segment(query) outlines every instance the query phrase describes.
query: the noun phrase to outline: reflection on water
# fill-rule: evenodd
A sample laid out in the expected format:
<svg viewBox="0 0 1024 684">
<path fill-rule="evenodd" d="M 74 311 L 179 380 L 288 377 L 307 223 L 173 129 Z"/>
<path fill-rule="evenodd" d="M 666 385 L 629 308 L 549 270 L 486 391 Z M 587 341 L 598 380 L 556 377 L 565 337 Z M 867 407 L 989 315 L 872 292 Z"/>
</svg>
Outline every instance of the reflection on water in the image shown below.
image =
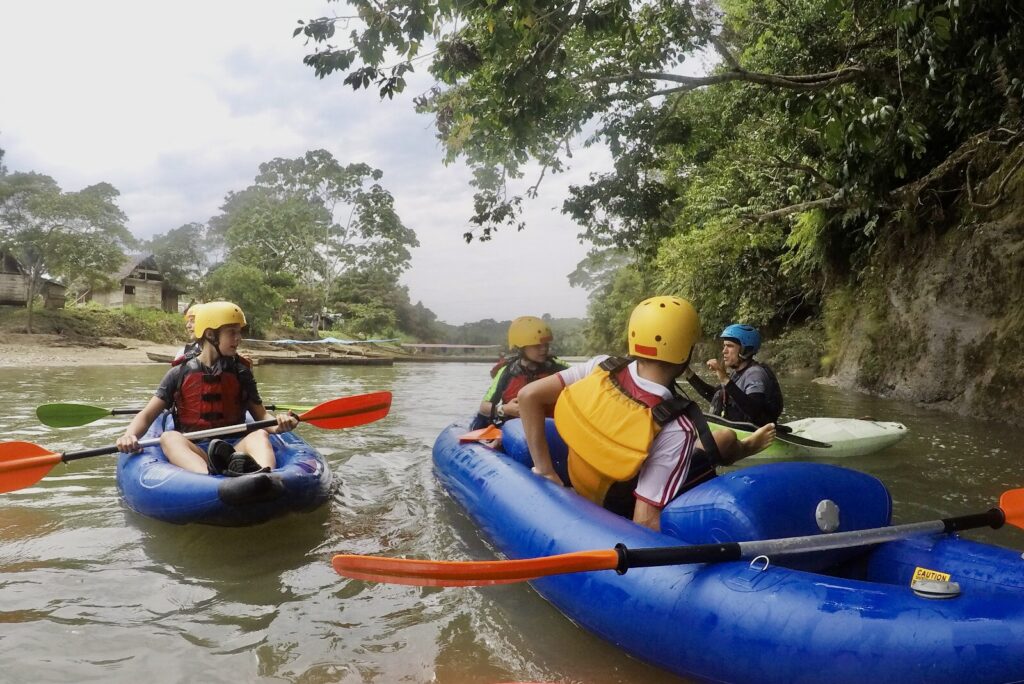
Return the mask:
<svg viewBox="0 0 1024 684">
<path fill-rule="evenodd" d="M 568 621 L 524 584 L 463 591 L 377 585 L 338 578 L 328 564 L 333 552 L 347 552 L 457 559 L 486 558 L 494 554 L 464 513 L 444 494 L 432 475 L 430 449 L 437 432 L 453 418 L 470 413 L 489 381 L 485 364 L 424 364 L 377 368 L 343 367 L 257 368 L 263 398 L 283 403 L 314 404 L 339 396 L 390 388 L 396 396 L 389 419 L 351 430 L 329 431 L 303 425 L 298 432 L 328 457 L 335 475 L 331 499 L 321 510 L 243 529 L 171 525 L 143 518 L 121 506 L 114 481 L 115 458 L 101 456 L 58 467 L 37 486 L 0 496 L 0 659 L 6 680 L 117 681 L 149 677 L 162 681 L 425 682 L 484 684 L 503 681 L 551 681 L 593 684 L 682 681 L 637 662 Z M 986 510 L 1001 492 L 1024 482 L 1012 428 L 931 412 L 909 404 L 850 394 L 803 380 L 785 379 L 788 418 L 824 415 L 898 420 L 908 425 L 910 436 L 890 450 L 853 461 L 831 460 L 881 477 L 893 493 L 897 521 L 906 522 Z M 0 428 L 5 440 L 27 440 L 56 451 L 107 445 L 121 433 L 127 420 L 110 417 L 85 427 L 56 431 L 37 424 L 33 409 L 42 402 L 77 401 L 112 408 L 142 406 L 166 369 L 154 366 L 0 371 Z M 1024 549 L 1024 533 L 1015 530 L 971 533 L 972 537 Z"/>
</svg>

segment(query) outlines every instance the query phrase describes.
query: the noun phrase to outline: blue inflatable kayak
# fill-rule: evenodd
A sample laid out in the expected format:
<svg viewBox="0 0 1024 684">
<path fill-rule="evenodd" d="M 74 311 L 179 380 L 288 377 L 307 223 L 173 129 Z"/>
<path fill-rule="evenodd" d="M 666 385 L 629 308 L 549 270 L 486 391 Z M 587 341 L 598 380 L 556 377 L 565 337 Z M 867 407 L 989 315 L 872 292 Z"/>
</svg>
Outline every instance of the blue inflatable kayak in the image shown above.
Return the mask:
<svg viewBox="0 0 1024 684">
<path fill-rule="evenodd" d="M 329 467 L 321 455 L 293 432 L 270 436 L 275 452 L 276 466 L 270 473 L 255 473 L 237 477 L 205 475 L 189 472 L 169 463 L 159 446 L 147 447 L 137 454 L 120 454 L 117 467 L 117 484 L 129 508 L 146 516 L 172 523 L 199 523 L 228 526 L 253 525 L 293 512 L 311 511 L 321 505 L 327 498 L 332 478 Z M 158 438 L 163 431 L 171 427 L 170 416 L 165 415 L 154 422 L 143 439 Z"/>
<path fill-rule="evenodd" d="M 1024 563 L 1019 552 L 939 534 L 858 548 L 745 561 L 634 569 L 621 576 L 610 570 L 552 576 L 532 582 L 538 592 L 576 623 L 644 661 L 693 680 L 723 682 L 973 683 L 1024 681 Z M 435 440 L 434 461 L 438 479 L 507 558 L 528 558 L 624 545 L 635 548 L 767 539 L 880 527 L 890 522 L 891 500 L 883 484 L 871 476 L 827 464 L 783 463 L 754 466 L 719 476 L 681 495 L 663 510 L 661 534 L 639 526 L 529 472 L 530 460 L 519 421 L 509 421 L 503 431 L 503 454 L 476 443 L 459 444 L 465 426 L 450 426 Z M 948 578 L 937 592 L 910 587 L 915 577 Z M 552 455 L 564 461 L 564 445 Z M 559 439 L 551 424 L 548 436 Z"/>
</svg>

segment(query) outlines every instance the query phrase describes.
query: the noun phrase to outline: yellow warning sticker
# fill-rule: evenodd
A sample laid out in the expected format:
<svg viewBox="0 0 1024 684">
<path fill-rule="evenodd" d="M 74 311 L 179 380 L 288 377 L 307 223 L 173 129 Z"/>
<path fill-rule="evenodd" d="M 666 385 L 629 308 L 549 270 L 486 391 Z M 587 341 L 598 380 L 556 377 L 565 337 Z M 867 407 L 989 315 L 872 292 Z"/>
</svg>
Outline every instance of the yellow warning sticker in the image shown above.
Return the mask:
<svg viewBox="0 0 1024 684">
<path fill-rule="evenodd" d="M 916 567 L 913 575 L 911 581 L 912 582 L 919 580 L 929 580 L 950 581 L 952 575 L 946 573 L 921 567 Z"/>
</svg>

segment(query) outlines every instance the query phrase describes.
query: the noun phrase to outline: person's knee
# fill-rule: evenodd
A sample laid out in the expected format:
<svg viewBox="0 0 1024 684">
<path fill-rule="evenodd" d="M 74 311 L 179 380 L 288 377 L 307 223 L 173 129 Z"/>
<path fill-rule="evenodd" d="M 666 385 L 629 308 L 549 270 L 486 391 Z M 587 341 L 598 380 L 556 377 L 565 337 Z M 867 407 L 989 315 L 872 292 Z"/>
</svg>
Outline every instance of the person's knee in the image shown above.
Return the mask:
<svg viewBox="0 0 1024 684">
<path fill-rule="evenodd" d="M 272 449 L 270 438 L 270 434 L 264 429 L 260 429 L 252 432 L 248 435 L 236 445 L 236 450 L 248 453 L 263 450 Z"/>
<path fill-rule="evenodd" d="M 180 443 L 182 439 L 182 434 L 177 431 L 165 431 L 160 436 L 160 445 L 162 449 L 166 449 L 166 446 Z"/>
</svg>

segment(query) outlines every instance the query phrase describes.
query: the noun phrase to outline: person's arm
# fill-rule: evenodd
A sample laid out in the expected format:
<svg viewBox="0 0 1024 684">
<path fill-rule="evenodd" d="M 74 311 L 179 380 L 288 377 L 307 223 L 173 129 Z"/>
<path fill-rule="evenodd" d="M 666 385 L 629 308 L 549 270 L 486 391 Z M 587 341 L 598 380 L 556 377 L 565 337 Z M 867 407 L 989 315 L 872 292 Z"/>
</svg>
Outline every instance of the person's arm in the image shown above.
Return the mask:
<svg viewBox="0 0 1024 684">
<path fill-rule="evenodd" d="M 546 436 L 545 425 L 546 415 L 555 404 L 564 386 L 560 376 L 552 375 L 526 385 L 518 394 L 520 415 L 529 450 L 534 463 L 533 472 L 563 486 L 562 480 L 554 470 Z"/>
<path fill-rule="evenodd" d="M 159 396 L 153 396 L 142 410 L 136 414 L 127 427 L 124 434 L 116 440 L 116 445 L 119 451 L 126 453 L 133 453 L 140 450 L 138 438 L 145 433 L 153 422 L 168 405 Z"/>
<path fill-rule="evenodd" d="M 633 522 L 656 531 L 660 531 L 660 518 L 661 510 L 645 501 L 637 499 L 635 504 Z"/>
<path fill-rule="evenodd" d="M 734 381 L 730 380 L 724 387 L 729 397 L 754 425 L 760 426 L 772 421 L 769 414 L 766 394 L 760 392 L 746 393 L 738 387 Z"/>
<path fill-rule="evenodd" d="M 298 420 L 295 414 L 291 411 L 287 411 L 274 414 L 279 424 L 265 429 L 268 433 L 277 434 L 293 430 L 298 424 Z M 256 421 L 264 420 L 269 415 L 266 409 L 262 403 L 250 402 L 248 408 L 250 413 Z"/>
<path fill-rule="evenodd" d="M 706 382 L 691 368 L 688 368 L 684 376 L 697 393 L 710 403 L 719 388 Z"/>
<path fill-rule="evenodd" d="M 479 414 L 488 420 L 488 423 L 493 422 L 497 405 L 500 401 L 501 394 L 504 392 L 504 387 L 507 386 L 508 370 L 508 365 L 504 365 L 494 377 L 491 384 L 486 392 L 483 400 L 480 405 Z"/>
</svg>

